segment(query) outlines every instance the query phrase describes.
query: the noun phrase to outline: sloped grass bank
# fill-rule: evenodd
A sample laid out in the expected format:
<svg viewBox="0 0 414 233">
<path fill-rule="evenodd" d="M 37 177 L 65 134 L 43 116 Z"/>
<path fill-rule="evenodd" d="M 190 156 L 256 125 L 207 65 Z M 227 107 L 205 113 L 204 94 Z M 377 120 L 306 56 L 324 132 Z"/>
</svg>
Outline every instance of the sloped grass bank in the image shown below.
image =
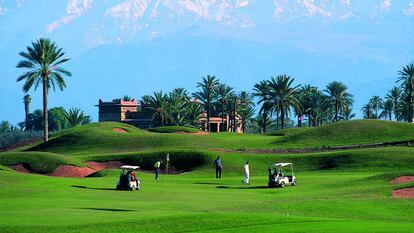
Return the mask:
<svg viewBox="0 0 414 233">
<path fill-rule="evenodd" d="M 108 154 L 88 156 L 82 156 L 78 157 L 85 161 L 94 161 L 98 162 L 107 161 L 120 161 L 126 164 L 135 165 L 139 165 L 142 169 L 149 170 L 153 169 L 154 163 L 157 161 L 162 161 L 161 168 L 165 167 L 167 152 L 170 160 L 169 165 L 180 171 L 190 171 L 205 165 L 207 163 L 212 162 L 211 157 L 208 153 L 200 151 L 188 150 L 170 150 L 168 151 L 137 152 L 128 153 L 112 154 Z"/>
<path fill-rule="evenodd" d="M 414 124 L 399 122 L 395 122 L 379 120 L 354 120 L 350 121 L 347 121 L 335 123 L 313 128 L 294 128 L 277 131 L 270 134 L 276 136 L 281 136 L 275 143 L 284 148 L 318 148 L 328 146 L 357 145 L 373 143 L 389 142 L 393 142 L 409 140 L 414 140 Z"/>
<path fill-rule="evenodd" d="M 175 133 L 179 132 L 192 133 L 196 133 L 200 131 L 196 128 L 180 126 L 164 126 L 162 127 L 157 127 L 149 129 L 150 132 L 163 133 Z"/>
<path fill-rule="evenodd" d="M 37 173 L 45 174 L 52 173 L 58 167 L 62 165 L 72 165 L 81 167 L 84 166 L 82 162 L 73 158 L 69 158 L 65 156 L 57 154 L 44 152 L 11 152 L 7 153 L 0 153 L 0 165 L 7 166 L 17 164 L 24 164 L 29 166 L 31 170 Z"/>
</svg>

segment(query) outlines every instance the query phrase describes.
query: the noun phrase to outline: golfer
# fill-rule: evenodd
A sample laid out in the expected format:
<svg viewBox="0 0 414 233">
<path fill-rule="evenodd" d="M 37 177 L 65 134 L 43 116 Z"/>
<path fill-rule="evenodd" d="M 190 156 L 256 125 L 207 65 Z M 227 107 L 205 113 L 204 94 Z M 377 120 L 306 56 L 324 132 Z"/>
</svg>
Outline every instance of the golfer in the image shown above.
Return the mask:
<svg viewBox="0 0 414 233">
<path fill-rule="evenodd" d="M 155 180 L 159 180 L 160 167 L 161 163 L 162 162 L 158 161 L 156 163 L 155 161 L 154 168 L 155 176 Z"/>
<path fill-rule="evenodd" d="M 244 170 L 243 179 L 242 183 L 247 184 L 249 184 L 249 161 L 247 161 L 244 166 Z"/>
<path fill-rule="evenodd" d="M 220 156 L 218 156 L 214 162 L 213 164 L 213 168 L 215 168 L 216 172 L 216 179 L 221 179 L 222 168 L 222 164 L 220 158 Z"/>
</svg>

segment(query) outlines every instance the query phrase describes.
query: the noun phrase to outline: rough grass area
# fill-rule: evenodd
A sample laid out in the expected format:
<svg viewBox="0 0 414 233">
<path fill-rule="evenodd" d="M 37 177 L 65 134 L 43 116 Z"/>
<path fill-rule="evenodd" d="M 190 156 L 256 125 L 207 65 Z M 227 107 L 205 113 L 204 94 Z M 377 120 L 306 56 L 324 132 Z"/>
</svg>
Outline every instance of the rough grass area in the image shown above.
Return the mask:
<svg viewBox="0 0 414 233">
<path fill-rule="evenodd" d="M 163 133 L 178 133 L 182 132 L 189 133 L 197 133 L 199 130 L 196 128 L 180 126 L 164 126 L 160 127 L 157 127 L 149 129 L 150 132 Z"/>
<path fill-rule="evenodd" d="M 82 166 L 84 164 L 75 159 L 66 157 L 62 155 L 52 153 L 42 152 L 11 152 L 7 153 L 0 153 L 0 165 L 6 166 L 16 164 L 25 164 L 29 165 L 30 169 L 35 172 L 44 174 L 51 173 L 60 165 L 69 165 Z"/>
</svg>

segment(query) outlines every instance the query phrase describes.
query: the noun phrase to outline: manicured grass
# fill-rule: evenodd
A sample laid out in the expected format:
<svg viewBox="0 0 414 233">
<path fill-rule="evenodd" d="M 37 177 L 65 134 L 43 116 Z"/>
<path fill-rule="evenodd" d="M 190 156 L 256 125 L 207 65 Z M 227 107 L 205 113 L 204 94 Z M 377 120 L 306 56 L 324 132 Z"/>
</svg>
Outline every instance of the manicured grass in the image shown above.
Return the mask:
<svg viewBox="0 0 414 233">
<path fill-rule="evenodd" d="M 212 133 L 208 135 L 200 135 L 165 133 L 166 134 L 146 132 L 125 124 L 115 123 L 98 123 L 77 127 L 57 134 L 48 142 L 33 147 L 27 150 L 34 151 L 43 151 L 64 154 L 78 155 L 87 154 L 115 153 L 137 151 L 145 151 L 167 149 L 212 149 L 217 148 L 229 150 L 246 150 L 257 149 L 261 150 L 295 148 L 318 148 L 332 146 L 388 142 L 414 139 L 414 124 L 374 120 L 355 120 L 357 121 L 342 122 L 315 128 L 290 129 L 278 132 L 281 136 L 221 133 Z M 122 128 L 128 131 L 123 133 L 115 132 L 113 128 Z"/>
<path fill-rule="evenodd" d="M 53 136 L 49 142 L 6 153 L 0 153 L 0 232 L 188 232 L 197 231 L 230 232 L 411 232 L 414 227 L 414 200 L 395 199 L 390 196 L 393 189 L 404 187 L 412 187 L 412 183 L 400 185 L 390 184 L 390 180 L 402 175 L 414 175 L 414 147 L 393 147 L 296 154 L 275 154 L 257 153 L 261 150 L 359 144 L 414 139 L 414 128 L 411 124 L 376 121 L 351 121 L 314 128 L 291 129 L 277 132 L 279 136 L 263 135 L 248 135 L 225 133 L 202 135 L 157 133 L 143 131 L 131 126 L 117 123 L 96 123 L 67 130 Z M 142 181 L 142 190 L 134 192 L 113 190 L 118 179 L 119 170 L 108 170 L 97 173 L 94 178 L 62 178 L 12 172 L 4 166 L 17 163 L 25 163 L 40 173 L 51 173 L 58 165 L 70 164 L 81 166 L 87 161 L 102 161 L 117 160 L 151 170 L 155 160 L 165 160 L 166 153 L 170 153 L 170 165 L 187 173 L 179 175 L 161 175 L 161 181 L 155 181 L 152 174 L 139 172 L 138 175 Z M 274 162 L 293 162 L 299 186 L 282 189 L 267 189 L 267 167 Z M 211 162 L 220 154 L 223 165 L 223 180 L 215 180 Z M 248 159 L 251 163 L 251 185 L 241 185 L 243 165 Z M 121 132 L 113 130 L 121 127 Z"/>
<path fill-rule="evenodd" d="M 180 132 L 191 133 L 197 133 L 199 130 L 195 128 L 180 126 L 165 126 L 161 127 L 157 127 L 149 129 L 150 132 L 163 133 L 176 133 Z"/>
<path fill-rule="evenodd" d="M 386 179 L 371 179 L 377 173 L 353 172 L 327 172 L 323 173 L 313 172 L 309 173 L 297 172 L 299 186 L 282 189 L 270 189 L 262 188 L 266 183 L 267 176 L 252 176 L 251 186 L 241 185 L 241 176 L 228 176 L 224 172 L 224 178 L 218 181 L 209 176 L 201 176 L 194 174 L 161 176 L 161 181 L 155 182 L 152 175 L 139 173 L 143 186 L 143 190 L 134 192 L 112 190 L 117 180 L 117 174 L 98 178 L 90 178 L 78 179 L 49 177 L 34 175 L 25 175 L 9 172 L 0 171 L 0 185 L 5 188 L 0 189 L 0 232 L 7 232 L 162 232 L 204 231 L 231 232 L 271 232 L 275 230 L 287 232 L 411 232 L 414 226 L 414 202 L 410 200 L 400 200 L 389 198 L 392 186 Z"/>
<path fill-rule="evenodd" d="M 21 163 L 28 164 L 33 171 L 40 173 L 52 173 L 58 166 L 63 165 L 70 165 L 83 166 L 83 163 L 75 159 L 61 155 L 52 153 L 44 152 L 10 152 L 6 153 L 0 153 L 0 164 L 4 166 L 12 165 Z"/>
</svg>

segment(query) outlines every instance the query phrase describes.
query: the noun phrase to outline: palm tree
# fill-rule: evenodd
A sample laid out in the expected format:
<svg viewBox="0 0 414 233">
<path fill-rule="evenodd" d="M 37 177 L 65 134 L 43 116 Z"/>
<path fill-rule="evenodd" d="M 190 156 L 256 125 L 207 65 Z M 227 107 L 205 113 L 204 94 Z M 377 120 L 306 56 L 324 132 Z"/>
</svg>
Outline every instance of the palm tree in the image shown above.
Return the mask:
<svg viewBox="0 0 414 233">
<path fill-rule="evenodd" d="M 184 111 L 185 115 L 184 119 L 185 125 L 192 126 L 198 128 L 200 127 L 200 123 L 199 120 L 202 113 L 202 108 L 200 104 L 196 102 L 189 102 L 186 107 Z"/>
<path fill-rule="evenodd" d="M 331 103 L 331 105 L 335 112 L 334 119 L 335 122 L 337 122 L 340 111 L 341 111 L 347 106 L 351 106 L 353 101 L 352 96 L 349 92 L 348 94 L 348 90 L 347 86 L 340 82 L 336 81 L 335 81 L 328 84 L 325 90 Z"/>
<path fill-rule="evenodd" d="M 132 101 L 132 97 L 127 95 L 124 95 L 122 98 L 123 101 Z"/>
<path fill-rule="evenodd" d="M 51 86 L 55 89 L 56 84 L 61 91 L 67 86 L 63 77 L 64 76 L 71 76 L 71 73 L 60 66 L 62 64 L 68 61 L 68 58 L 62 58 L 65 54 L 62 49 L 57 47 L 56 44 L 48 39 L 41 38 L 35 42 L 32 42 L 32 47 L 27 46 L 27 52 L 20 52 L 19 55 L 25 58 L 19 62 L 16 67 L 27 69 L 27 71 L 16 79 L 18 82 L 24 80 L 23 90 L 26 94 L 34 84 L 36 90 L 40 83 L 43 85 L 43 109 L 44 115 L 43 119 L 44 133 L 44 141 L 48 141 L 48 91 Z"/>
<path fill-rule="evenodd" d="M 362 108 L 362 112 L 364 116 L 365 119 L 370 119 L 374 117 L 372 117 L 373 115 L 373 108 L 371 104 L 372 103 L 369 103 L 365 104 Z"/>
<path fill-rule="evenodd" d="M 233 88 L 225 84 L 221 83 L 217 85 L 216 94 L 218 100 L 221 105 L 221 127 L 220 131 L 229 130 L 224 128 L 224 122 L 225 114 L 227 110 L 226 108 L 227 104 L 230 100 L 230 99 L 234 94 Z"/>
<path fill-rule="evenodd" d="M 398 121 L 399 119 L 398 107 L 397 107 L 399 104 L 399 99 L 401 95 L 401 91 L 400 88 L 396 87 L 393 87 L 388 93 L 386 97 L 387 100 L 391 100 L 393 102 L 394 114 L 395 119 Z"/>
<path fill-rule="evenodd" d="M 168 100 L 168 96 L 161 91 L 159 92 L 154 92 L 153 96 L 149 96 L 148 102 L 149 101 L 147 108 L 153 112 L 152 118 L 161 126 L 167 123 L 172 121 L 172 118 L 168 110 L 169 104 Z"/>
<path fill-rule="evenodd" d="M 214 101 L 216 97 L 215 95 L 217 86 L 219 82 L 219 80 L 214 76 L 207 75 L 207 77 L 203 77 L 201 82 L 197 82 L 197 87 L 201 89 L 197 92 L 193 94 L 194 97 L 201 101 L 207 114 L 207 129 L 210 133 L 210 119 L 212 102 Z"/>
<path fill-rule="evenodd" d="M 266 130 L 274 126 L 274 121 L 273 123 L 271 117 L 263 112 L 264 113 L 260 113 L 260 111 L 258 117 L 256 117 L 254 121 L 256 122 L 257 126 L 261 129 L 261 133 L 266 133 Z"/>
<path fill-rule="evenodd" d="M 277 109 L 280 114 L 281 128 L 283 129 L 285 125 L 285 117 L 290 111 L 290 107 L 299 108 L 301 103 L 296 99 L 296 94 L 300 85 L 292 86 L 294 79 L 289 76 L 285 75 L 280 75 L 275 78 L 273 76 L 269 82 L 269 93 L 270 101 L 272 104 L 273 108 Z"/>
<path fill-rule="evenodd" d="M 331 112 L 330 104 L 328 96 L 325 95 L 322 91 L 315 88 L 311 93 L 310 99 L 309 110 L 309 126 L 311 125 L 315 127 L 316 126 L 322 125 L 322 123 L 329 120 L 328 118 L 332 115 Z"/>
<path fill-rule="evenodd" d="M 186 90 L 183 88 L 176 88 L 169 94 L 168 103 L 169 104 L 168 111 L 172 119 L 172 123 L 176 125 L 180 125 L 184 124 L 184 115 L 183 113 L 186 106 L 189 101 L 189 97 Z"/>
<path fill-rule="evenodd" d="M 356 114 L 352 113 L 352 108 L 348 107 L 345 107 L 341 113 L 340 115 L 340 119 L 343 120 L 350 120 L 356 116 L 354 115 Z"/>
<path fill-rule="evenodd" d="M 238 94 L 237 98 L 238 102 L 237 103 L 237 107 L 235 108 L 236 112 L 234 113 L 234 117 L 235 117 L 237 113 L 241 118 L 242 130 L 244 133 L 247 122 L 249 122 L 254 114 L 254 110 L 253 108 L 254 104 L 253 99 L 253 95 L 248 92 L 244 91 L 242 91 Z M 250 116 L 250 114 L 253 110 L 253 115 Z M 236 125 L 235 120 L 234 118 L 234 126 Z"/>
<path fill-rule="evenodd" d="M 375 112 L 375 114 L 374 118 L 377 119 L 379 118 L 379 113 L 378 115 L 379 110 L 383 108 L 383 100 L 378 96 L 373 96 L 369 101 L 369 102 L 371 106 Z"/>
<path fill-rule="evenodd" d="M 388 118 L 391 122 L 392 118 L 392 113 L 394 109 L 394 104 L 393 100 L 389 99 L 387 99 L 387 100 L 383 102 L 383 111 L 381 113 L 381 118 L 382 116 L 385 120 L 386 119 Z"/>
<path fill-rule="evenodd" d="M 258 97 L 259 99 L 257 103 L 262 105 L 259 110 L 259 116 L 258 121 L 259 125 L 262 129 L 262 133 L 266 133 L 267 129 L 267 126 L 271 124 L 265 121 L 270 120 L 271 120 L 269 113 L 271 112 L 272 106 L 271 101 L 270 103 L 269 88 L 268 81 L 263 80 L 259 83 L 254 85 L 254 91 L 253 95 L 254 97 Z"/>
<path fill-rule="evenodd" d="M 29 94 L 26 94 L 23 99 L 24 104 L 25 108 L 25 129 L 27 132 L 28 128 L 28 116 L 30 112 L 30 108 L 31 98 Z"/>
<path fill-rule="evenodd" d="M 90 117 L 84 114 L 85 113 L 78 108 L 72 108 L 67 111 L 65 109 L 64 114 L 69 124 L 73 127 L 85 124 L 90 123 Z"/>
<path fill-rule="evenodd" d="M 246 128 L 251 126 L 252 124 L 252 120 L 255 113 L 255 112 L 254 108 L 250 105 L 247 105 L 240 108 L 237 113 L 241 117 L 242 123 L 242 132 L 244 133 L 246 130 Z"/>
<path fill-rule="evenodd" d="M 407 100 L 406 104 L 408 109 L 408 113 L 407 117 L 409 122 L 413 122 L 413 106 L 414 86 L 414 64 L 412 63 L 403 67 L 402 66 L 402 70 L 397 73 L 401 76 L 397 78 L 397 82 L 401 82 L 401 84 L 403 88 L 407 94 Z"/>
</svg>

